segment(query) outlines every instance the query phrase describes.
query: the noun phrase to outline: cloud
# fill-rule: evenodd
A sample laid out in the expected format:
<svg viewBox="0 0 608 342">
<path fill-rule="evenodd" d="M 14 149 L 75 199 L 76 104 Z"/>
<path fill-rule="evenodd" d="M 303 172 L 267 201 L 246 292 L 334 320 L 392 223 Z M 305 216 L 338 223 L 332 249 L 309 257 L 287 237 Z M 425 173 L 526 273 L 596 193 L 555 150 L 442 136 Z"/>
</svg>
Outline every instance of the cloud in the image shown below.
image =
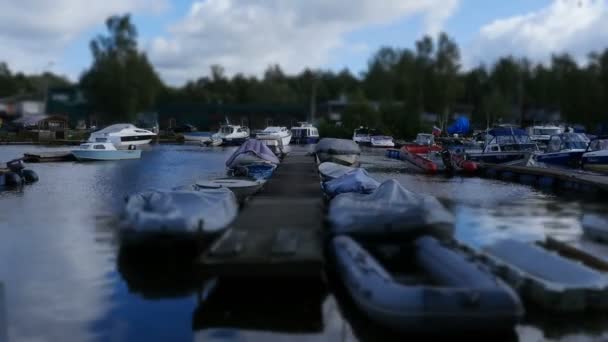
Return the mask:
<svg viewBox="0 0 608 342">
<path fill-rule="evenodd" d="M 49 61 L 55 61 L 61 58 L 65 51 L 66 47 L 85 31 L 102 24 L 108 16 L 139 10 L 157 12 L 162 10 L 167 6 L 165 0 L 106 0 L 102 1 L 58 0 L 53 1 L 41 0 L 0 0 L 0 45 L 2 49 L 2 54 L 0 58 L 8 63 L 11 69 L 29 72 L 40 72 Z"/>
<path fill-rule="evenodd" d="M 482 62 L 491 63 L 501 56 L 512 55 L 519 57 L 525 56 L 535 61 L 546 62 L 550 59 L 551 54 L 568 52 L 580 62 L 585 62 L 588 52 L 602 50 L 608 46 L 608 1 L 602 0 L 556 0 L 545 8 L 525 14 L 497 20 L 481 28 L 468 53 L 465 57 L 465 65 L 470 67 Z"/>
<path fill-rule="evenodd" d="M 168 34 L 153 41 L 149 50 L 151 60 L 159 70 L 164 79 L 172 83 L 178 83 L 207 73 L 211 64 L 222 64 L 230 75 L 240 71 L 249 74 L 260 74 L 269 64 L 278 63 L 288 72 L 298 72 L 307 66 L 316 67 L 325 65 L 333 52 L 350 48 L 343 39 L 346 33 L 372 26 L 390 23 L 408 16 L 424 15 L 425 31 L 431 33 L 438 31 L 444 20 L 457 8 L 458 0 L 337 0 L 333 1 L 319 0 L 295 1 L 269 0 L 206 0 L 194 2 L 186 16 L 170 27 Z"/>
</svg>

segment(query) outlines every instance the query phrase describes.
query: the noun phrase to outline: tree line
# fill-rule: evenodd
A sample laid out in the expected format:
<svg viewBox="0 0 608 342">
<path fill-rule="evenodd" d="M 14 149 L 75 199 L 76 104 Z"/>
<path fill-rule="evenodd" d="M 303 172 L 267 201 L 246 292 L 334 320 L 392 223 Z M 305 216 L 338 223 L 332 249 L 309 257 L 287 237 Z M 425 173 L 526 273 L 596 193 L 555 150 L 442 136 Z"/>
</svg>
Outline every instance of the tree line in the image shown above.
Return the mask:
<svg viewBox="0 0 608 342">
<path fill-rule="evenodd" d="M 590 53 L 586 61 L 580 64 L 567 54 L 553 55 L 549 63 L 543 64 L 535 63 L 525 58 L 503 57 L 491 65 L 481 65 L 469 70 L 462 70 L 460 48 L 447 34 L 441 33 L 435 38 L 426 36 L 417 41 L 413 49 L 386 47 L 381 48 L 369 58 L 367 70 L 357 76 L 347 69 L 339 71 L 308 69 L 294 75 L 287 75 L 279 65 L 270 65 L 260 77 L 238 73 L 229 77 L 220 65 L 211 66 L 209 75 L 194 79 L 179 87 L 174 87 L 164 84 L 145 54 L 137 47 L 137 32 L 128 15 L 111 17 L 106 20 L 107 34 L 96 37 L 90 44 L 93 60 L 91 67 L 83 72 L 78 83 L 95 109 L 110 121 L 132 120 L 137 111 L 149 110 L 161 103 L 309 104 L 313 101 L 321 103 L 342 97 L 348 99 L 349 105 L 342 114 L 342 127 L 321 121 L 319 125 L 331 135 L 352 135 L 352 129 L 361 125 L 376 127 L 396 136 L 409 137 L 421 129 L 421 113 L 437 113 L 438 119 L 435 124 L 445 126 L 454 112 L 468 112 L 477 126 L 484 127 L 503 122 L 531 123 L 527 113 L 536 112 L 553 113 L 558 111 L 565 122 L 584 124 L 590 131 L 608 120 L 608 50 Z M 6 64 L 0 63 L 0 97 L 22 92 L 40 92 L 42 79 L 48 84 L 66 85 L 67 79 L 48 73 L 38 77 L 11 73 Z"/>
</svg>

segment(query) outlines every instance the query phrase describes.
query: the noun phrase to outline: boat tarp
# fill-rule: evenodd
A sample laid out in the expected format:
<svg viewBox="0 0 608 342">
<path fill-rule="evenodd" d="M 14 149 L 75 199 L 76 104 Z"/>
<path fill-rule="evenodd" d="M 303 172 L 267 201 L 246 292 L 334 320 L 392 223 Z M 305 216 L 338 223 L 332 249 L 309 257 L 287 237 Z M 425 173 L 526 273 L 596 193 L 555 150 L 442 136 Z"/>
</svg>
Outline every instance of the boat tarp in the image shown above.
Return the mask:
<svg viewBox="0 0 608 342">
<path fill-rule="evenodd" d="M 406 189 L 395 180 L 391 179 L 383 182 L 372 194 L 346 193 L 336 196 L 331 202 L 329 208 L 329 218 L 334 234 L 357 234 L 371 236 L 411 235 L 428 234 L 434 234 L 441 238 L 452 237 L 454 217 L 435 197 L 423 194 L 414 193 Z"/>
<path fill-rule="evenodd" d="M 332 138 L 322 138 L 317 144 L 315 148 L 315 153 L 324 153 L 338 155 L 346 154 L 347 155 L 354 154 L 359 155 L 361 152 L 359 145 L 352 140 Z"/>
<path fill-rule="evenodd" d="M 355 170 L 356 168 L 338 164 L 331 162 L 322 162 L 318 167 L 319 172 L 325 180 L 330 180 L 338 178 L 350 172 Z"/>
<path fill-rule="evenodd" d="M 470 124 L 469 119 L 463 116 L 457 118 L 455 122 L 450 126 L 447 129 L 448 134 L 452 135 L 453 134 L 457 134 L 464 135 L 469 133 L 470 131 Z"/>
<path fill-rule="evenodd" d="M 608 286 L 608 277 L 582 264 L 563 257 L 534 244 L 511 239 L 504 239 L 484 248 L 485 252 L 508 265 L 526 273 L 529 275 L 542 280 L 566 286 L 575 287 L 581 287 L 596 286 L 603 287 Z"/>
<path fill-rule="evenodd" d="M 198 191 L 161 191 L 151 190 L 135 194 L 128 197 L 125 212 L 126 223 L 129 228 L 137 232 L 195 232 L 202 226 L 202 232 L 213 233 L 225 228 L 236 218 L 238 207 L 235 196 L 232 191 L 226 188 L 218 189 L 205 189 Z"/>
<path fill-rule="evenodd" d="M 256 139 L 249 139 L 242 144 L 231 156 L 226 162 L 226 166 L 230 168 L 237 166 L 238 157 L 246 154 L 253 155 L 265 161 L 275 164 L 279 164 L 279 160 L 276 155 L 272 152 L 268 146 L 262 142 Z"/>
<path fill-rule="evenodd" d="M 324 183 L 324 190 L 328 196 L 333 197 L 339 194 L 353 192 L 367 194 L 372 192 L 377 189 L 380 183 L 369 175 L 366 170 L 359 168 L 355 168 L 355 169 L 345 174 L 338 178 L 328 181 Z"/>
</svg>

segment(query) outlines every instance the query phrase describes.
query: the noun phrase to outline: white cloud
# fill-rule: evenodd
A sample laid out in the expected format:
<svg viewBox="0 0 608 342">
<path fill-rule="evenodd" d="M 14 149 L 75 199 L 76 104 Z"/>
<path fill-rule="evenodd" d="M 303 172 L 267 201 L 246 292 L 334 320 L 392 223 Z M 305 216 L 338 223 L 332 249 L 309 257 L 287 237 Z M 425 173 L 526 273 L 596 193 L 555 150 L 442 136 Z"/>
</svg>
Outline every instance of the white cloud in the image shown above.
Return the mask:
<svg viewBox="0 0 608 342">
<path fill-rule="evenodd" d="M 207 73 L 211 64 L 222 64 L 230 74 L 241 72 L 257 75 L 272 63 L 279 63 L 287 72 L 298 72 L 307 66 L 318 67 L 327 64 L 331 54 L 341 49 L 349 49 L 344 40 L 344 34 L 370 26 L 389 23 L 411 15 L 423 15 L 425 19 L 425 32 L 434 33 L 440 29 L 444 20 L 456 9 L 458 0 L 318 0 L 296 1 L 268 0 L 207 0 L 194 2 L 187 15 L 170 28 L 168 36 L 156 38 L 150 46 L 150 57 L 167 82 L 178 83 Z"/>
<path fill-rule="evenodd" d="M 166 5 L 165 0 L 113 0 L 93 1 L 71 0 L 0 0 L 0 45 L 2 52 L 0 59 L 7 62 L 12 69 L 29 72 L 39 72 L 51 61 L 56 61 L 61 58 L 67 45 L 85 31 L 103 23 L 108 16 L 139 10 L 157 12 L 162 10 Z"/>
<path fill-rule="evenodd" d="M 569 53 L 580 62 L 585 61 L 588 52 L 602 50 L 608 47 L 608 0 L 557 0 L 545 8 L 525 14 L 497 20 L 481 28 L 479 33 L 465 57 L 465 65 L 470 67 L 481 62 L 491 63 L 501 56 L 512 55 L 519 57 L 525 56 L 539 62 L 547 62 L 553 53 Z"/>
</svg>

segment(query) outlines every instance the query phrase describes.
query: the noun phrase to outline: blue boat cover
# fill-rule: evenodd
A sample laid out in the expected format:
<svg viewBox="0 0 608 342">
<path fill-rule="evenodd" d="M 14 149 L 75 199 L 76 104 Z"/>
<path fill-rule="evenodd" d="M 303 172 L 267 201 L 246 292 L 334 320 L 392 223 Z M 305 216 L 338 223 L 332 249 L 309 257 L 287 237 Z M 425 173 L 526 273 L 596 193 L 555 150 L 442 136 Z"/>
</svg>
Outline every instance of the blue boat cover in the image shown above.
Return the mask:
<svg viewBox="0 0 608 342">
<path fill-rule="evenodd" d="M 459 134 L 463 135 L 469 133 L 470 131 L 470 123 L 467 117 L 462 116 L 457 118 L 455 122 L 449 127 L 447 129 L 448 134 L 452 135 L 453 134 Z"/>
<path fill-rule="evenodd" d="M 365 169 L 357 168 L 339 177 L 329 181 L 324 184 L 324 189 L 328 196 L 333 197 L 339 194 L 352 192 L 365 194 L 370 193 L 377 189 L 380 183 L 370 176 Z"/>
<path fill-rule="evenodd" d="M 232 155 L 226 162 L 226 166 L 230 168 L 234 167 L 236 165 L 233 165 L 238 156 L 245 154 L 252 154 L 261 159 L 268 162 L 275 164 L 279 164 L 280 162 L 276 155 L 271 151 L 269 147 L 260 141 L 255 139 L 249 139 L 242 144 Z"/>
</svg>

